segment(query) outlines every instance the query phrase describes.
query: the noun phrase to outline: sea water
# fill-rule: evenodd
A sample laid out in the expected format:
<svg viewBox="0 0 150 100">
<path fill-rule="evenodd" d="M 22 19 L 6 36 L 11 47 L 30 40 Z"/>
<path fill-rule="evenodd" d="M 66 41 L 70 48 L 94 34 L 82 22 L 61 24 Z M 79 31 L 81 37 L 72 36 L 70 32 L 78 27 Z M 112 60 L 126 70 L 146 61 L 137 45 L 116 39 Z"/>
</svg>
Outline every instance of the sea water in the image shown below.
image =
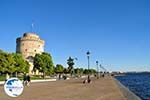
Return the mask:
<svg viewBox="0 0 150 100">
<path fill-rule="evenodd" d="M 118 80 L 126 87 L 138 96 L 143 100 L 150 100 L 150 73 L 127 73 L 126 75 L 122 76 L 116 76 L 115 78 Z"/>
</svg>

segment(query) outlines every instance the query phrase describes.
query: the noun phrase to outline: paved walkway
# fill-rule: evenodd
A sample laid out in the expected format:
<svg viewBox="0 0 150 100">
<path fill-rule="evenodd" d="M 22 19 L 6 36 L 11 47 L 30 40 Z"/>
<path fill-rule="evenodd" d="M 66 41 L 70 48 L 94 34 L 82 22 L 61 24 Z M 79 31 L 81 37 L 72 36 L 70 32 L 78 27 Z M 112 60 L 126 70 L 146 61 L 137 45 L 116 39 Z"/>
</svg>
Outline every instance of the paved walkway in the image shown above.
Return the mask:
<svg viewBox="0 0 150 100">
<path fill-rule="evenodd" d="M 122 94 L 119 89 L 114 80 L 108 77 L 108 78 L 93 79 L 91 84 L 84 84 L 82 83 L 83 79 L 78 79 L 61 81 L 51 82 L 33 83 L 28 87 L 25 87 L 24 91 L 22 95 L 16 98 L 13 98 L 6 95 L 3 89 L 3 86 L 0 86 L 0 100 L 125 100 L 124 96 Z"/>
</svg>

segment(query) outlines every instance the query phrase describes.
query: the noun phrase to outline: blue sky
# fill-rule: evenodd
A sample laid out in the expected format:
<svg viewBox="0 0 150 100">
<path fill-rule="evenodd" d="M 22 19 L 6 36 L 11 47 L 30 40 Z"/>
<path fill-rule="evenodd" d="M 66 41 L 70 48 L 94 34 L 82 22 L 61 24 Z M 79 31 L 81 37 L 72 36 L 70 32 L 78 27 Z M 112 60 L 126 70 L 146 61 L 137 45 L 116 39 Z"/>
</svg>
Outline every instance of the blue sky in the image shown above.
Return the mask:
<svg viewBox="0 0 150 100">
<path fill-rule="evenodd" d="M 0 49 L 10 52 L 15 52 L 16 44 L 16 38 L 22 36 L 26 32 L 31 32 L 31 24 L 34 20 L 34 30 L 40 37 L 46 41 L 45 51 L 51 53 L 55 64 L 61 64 L 67 67 L 66 59 L 70 56 L 79 58 L 75 62 L 77 67 L 82 67 L 87 68 L 87 60 L 86 53 L 88 50 L 91 52 L 90 59 L 90 67 L 96 68 L 96 64 L 95 61 L 97 60 L 105 66 L 108 70 L 112 71 L 116 70 L 125 71 L 145 71 L 150 70 L 150 0 L 0 0 Z"/>
</svg>

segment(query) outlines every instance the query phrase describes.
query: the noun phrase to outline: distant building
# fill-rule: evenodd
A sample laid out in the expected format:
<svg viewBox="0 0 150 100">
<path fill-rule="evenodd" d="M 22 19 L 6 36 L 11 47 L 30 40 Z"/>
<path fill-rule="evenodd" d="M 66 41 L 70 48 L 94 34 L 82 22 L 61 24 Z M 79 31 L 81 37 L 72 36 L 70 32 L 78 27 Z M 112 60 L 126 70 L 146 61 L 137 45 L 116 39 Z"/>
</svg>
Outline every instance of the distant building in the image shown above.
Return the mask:
<svg viewBox="0 0 150 100">
<path fill-rule="evenodd" d="M 20 37 L 16 39 L 16 53 L 21 53 L 23 55 L 24 59 L 25 59 L 29 62 L 30 66 L 29 70 L 29 74 L 34 74 L 33 69 L 33 60 L 34 56 L 38 53 L 40 54 L 45 51 L 44 50 L 45 41 L 41 39 L 40 38 L 37 34 L 33 33 L 24 33 L 23 36 L 24 37 Z M 36 75 L 38 73 L 37 71 Z"/>
</svg>

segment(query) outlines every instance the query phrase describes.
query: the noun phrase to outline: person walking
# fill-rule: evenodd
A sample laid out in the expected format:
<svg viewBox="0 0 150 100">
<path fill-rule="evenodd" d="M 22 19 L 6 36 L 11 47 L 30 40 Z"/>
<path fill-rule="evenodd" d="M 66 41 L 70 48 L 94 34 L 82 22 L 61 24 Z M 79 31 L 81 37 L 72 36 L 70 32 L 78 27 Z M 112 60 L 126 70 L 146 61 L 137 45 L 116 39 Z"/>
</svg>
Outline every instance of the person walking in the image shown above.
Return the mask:
<svg viewBox="0 0 150 100">
<path fill-rule="evenodd" d="M 31 85 L 30 84 L 30 80 L 31 82 L 30 78 L 30 77 L 31 76 L 27 75 L 27 86 Z"/>
<path fill-rule="evenodd" d="M 31 79 L 30 81 L 30 76 L 28 75 L 24 75 L 23 82 L 24 87 L 25 86 L 29 86 Z"/>
<path fill-rule="evenodd" d="M 23 80 L 23 85 L 26 86 L 27 86 L 27 77 L 28 76 L 24 75 Z"/>
</svg>

